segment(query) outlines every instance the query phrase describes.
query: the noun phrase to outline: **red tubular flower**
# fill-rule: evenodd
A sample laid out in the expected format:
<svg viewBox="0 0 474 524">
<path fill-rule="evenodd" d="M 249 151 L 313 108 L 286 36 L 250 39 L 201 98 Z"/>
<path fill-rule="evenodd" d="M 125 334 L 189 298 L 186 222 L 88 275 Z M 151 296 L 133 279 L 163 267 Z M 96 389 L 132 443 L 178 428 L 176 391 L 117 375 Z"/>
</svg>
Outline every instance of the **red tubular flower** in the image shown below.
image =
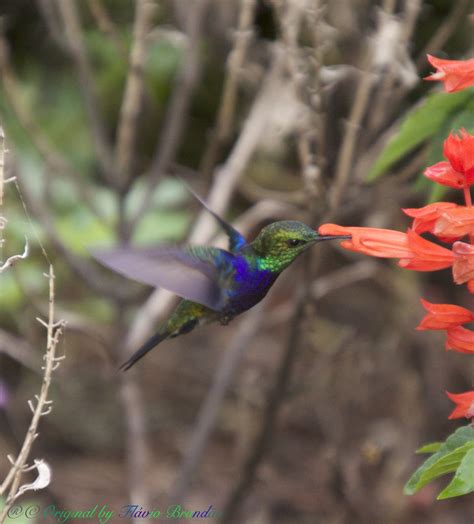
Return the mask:
<svg viewBox="0 0 474 524">
<path fill-rule="evenodd" d="M 446 268 L 452 265 L 454 257 L 452 251 L 427 240 L 423 238 L 413 231 L 409 229 L 407 233 L 387 229 L 356 227 L 345 227 L 332 224 L 325 224 L 319 227 L 320 235 L 352 235 L 351 240 L 342 241 L 341 246 L 349 250 L 354 251 L 381 258 L 399 258 L 399 265 L 405 268 L 420 271 L 432 271 Z"/>
<path fill-rule="evenodd" d="M 471 184 L 474 183 L 474 136 L 468 133 L 464 128 L 459 131 L 459 136 L 453 133 L 452 132 L 444 142 L 443 153 L 455 171 L 464 175 L 467 184 Z"/>
<path fill-rule="evenodd" d="M 446 329 L 447 337 L 445 346 L 447 350 L 453 350 L 457 352 L 469 354 L 474 354 L 474 332 L 461 326 L 449 327 L 451 328 Z"/>
<path fill-rule="evenodd" d="M 439 218 L 436 219 L 431 227 L 430 231 L 439 237 L 446 238 L 459 238 L 468 234 L 472 234 L 474 230 L 474 207 L 457 206 L 453 205 L 451 209 L 446 208 L 439 214 Z"/>
<path fill-rule="evenodd" d="M 409 228 L 407 234 L 409 248 L 412 252 L 412 257 L 402 258 L 399 262 L 399 266 L 408 269 L 419 271 L 433 271 L 443 269 L 449 267 L 453 264 L 454 256 L 451 250 L 445 248 L 423 238 Z"/>
<path fill-rule="evenodd" d="M 463 176 L 455 171 L 451 166 L 449 162 L 445 161 L 441 161 L 425 169 L 424 174 L 427 178 L 439 184 L 457 189 L 461 189 L 464 187 L 465 181 Z"/>
<path fill-rule="evenodd" d="M 361 227 L 345 227 L 334 224 L 323 224 L 318 230 L 321 235 L 352 235 L 351 240 L 345 240 L 341 242 L 341 246 L 349 250 L 354 251 L 381 258 L 408 258 L 413 257 L 413 253 L 408 244 L 408 239 L 405 233 L 397 231 L 385 229 Z"/>
<path fill-rule="evenodd" d="M 458 241 L 453 244 L 454 261 L 453 264 L 453 275 L 454 281 L 458 284 L 462 284 L 474 279 L 474 246 L 465 242 Z"/>
<path fill-rule="evenodd" d="M 436 81 L 440 80 L 444 82 L 444 87 L 447 92 L 455 92 L 474 85 L 474 59 L 466 60 L 446 60 L 435 57 L 428 54 L 427 56 L 429 61 L 437 70 L 436 72 L 425 78 L 425 80 Z"/>
<path fill-rule="evenodd" d="M 420 299 L 423 306 L 428 313 L 422 320 L 416 329 L 419 330 L 442 330 L 468 323 L 474 320 L 474 313 L 467 309 L 460 306 L 447 304 L 434 304 L 422 299 Z"/>
<path fill-rule="evenodd" d="M 456 404 L 456 407 L 448 417 L 450 419 L 462 418 L 464 417 L 469 419 L 474 417 L 474 391 L 470 391 L 464 393 L 454 394 L 446 392 L 447 396 Z"/>
<path fill-rule="evenodd" d="M 459 207 L 455 204 L 450 202 L 438 202 L 436 203 L 430 204 L 421 208 L 408 208 L 402 209 L 403 212 L 414 219 L 412 226 L 412 229 L 419 234 L 427 231 L 433 233 L 435 224 L 440 217 L 443 216 L 444 212 Z"/>
<path fill-rule="evenodd" d="M 444 142 L 443 152 L 448 161 L 439 162 L 429 167 L 424 171 L 424 175 L 431 180 L 440 184 L 454 188 L 460 189 L 465 188 L 474 183 L 474 136 L 469 134 L 466 130 L 461 129 L 458 135 L 452 133 Z"/>
</svg>

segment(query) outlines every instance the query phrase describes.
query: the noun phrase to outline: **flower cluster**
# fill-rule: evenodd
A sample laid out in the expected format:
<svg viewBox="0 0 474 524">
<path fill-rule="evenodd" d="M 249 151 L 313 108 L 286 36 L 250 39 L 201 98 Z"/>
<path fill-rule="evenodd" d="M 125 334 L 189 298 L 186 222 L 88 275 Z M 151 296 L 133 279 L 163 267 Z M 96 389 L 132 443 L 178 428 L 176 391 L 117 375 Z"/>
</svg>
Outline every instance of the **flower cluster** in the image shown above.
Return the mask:
<svg viewBox="0 0 474 524">
<path fill-rule="evenodd" d="M 321 235 L 351 235 L 351 240 L 345 240 L 340 244 L 346 249 L 381 258 L 396 258 L 400 267 L 418 271 L 432 271 L 451 268 L 455 284 L 466 284 L 470 293 L 474 293 L 474 209 L 472 202 L 470 188 L 474 183 L 474 136 L 463 129 L 456 133 L 451 133 L 444 143 L 443 153 L 446 160 L 429 167 L 423 172 L 426 177 L 436 183 L 463 191 L 465 206 L 449 202 L 437 202 L 420 208 L 403 209 L 404 213 L 413 219 L 411 227 L 405 232 L 383 229 L 360 227 L 345 227 L 333 224 L 324 224 L 318 229 Z M 448 304 L 434 304 L 422 299 L 421 302 L 427 313 L 418 326 L 418 330 L 443 330 L 446 335 L 446 349 L 474 355 L 474 331 L 463 326 L 474 321 L 474 312 L 460 306 Z M 426 79 L 431 80 L 442 80 L 448 93 L 474 85 L 474 60 L 460 61 L 443 60 L 428 55 L 429 62 L 439 70 Z M 474 390 L 459 394 L 446 393 L 457 406 L 448 418 L 474 418 Z M 446 247 L 422 237 L 422 233 L 430 233 Z"/>
</svg>

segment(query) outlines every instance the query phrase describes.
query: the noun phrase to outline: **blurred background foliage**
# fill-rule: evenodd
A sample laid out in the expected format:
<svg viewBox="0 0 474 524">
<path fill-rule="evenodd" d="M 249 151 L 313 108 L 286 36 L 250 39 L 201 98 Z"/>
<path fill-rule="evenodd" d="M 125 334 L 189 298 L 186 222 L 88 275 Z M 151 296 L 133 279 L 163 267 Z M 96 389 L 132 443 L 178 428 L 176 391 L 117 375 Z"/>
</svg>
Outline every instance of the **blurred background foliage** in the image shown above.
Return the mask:
<svg viewBox="0 0 474 524">
<path fill-rule="evenodd" d="M 196 44 L 187 33 L 187 17 L 193 17 L 193 1 L 159 0 L 153 13 L 143 72 L 144 88 L 129 181 L 114 188 L 104 175 L 84 101 L 82 81 L 68 47 L 67 37 L 56 1 L 3 0 L 0 5 L 1 39 L 0 117 L 9 143 L 9 174 L 18 176 L 22 199 L 9 184 L 3 211 L 9 222 L 0 259 L 23 248 L 25 234 L 31 239 L 31 257 L 0 277 L 0 384 L 9 391 L 9 402 L 0 407 L 0 474 L 7 470 L 6 454 L 16 449 L 27 423 L 26 400 L 34 394 L 39 379 L 13 346 L 24 343 L 27 362 L 39 364 L 43 333 L 33 318 L 45 308 L 47 282 L 38 277 L 45 269 L 36 238 L 42 239 L 56 268 L 59 312 L 70 324 L 63 346 L 68 357 L 54 385 L 55 411 L 42 423 L 39 450 L 53 465 L 55 480 L 41 500 L 55 500 L 65 507 L 92 504 L 100 498 L 117 507 L 128 502 L 126 465 L 116 459 L 124 454 L 126 425 L 115 366 L 120 359 L 115 347 L 149 291 L 94 267 L 108 287 L 103 291 L 87 278 L 90 247 L 119 243 L 121 223 L 144 211 L 127 241 L 144 245 L 185 240 L 199 209 L 175 174 L 188 178 L 203 196 L 236 144 L 270 67 L 273 47 L 281 42 L 288 57 L 293 52 L 283 36 L 286 19 L 278 20 L 292 2 L 256 0 L 248 29 L 252 34 L 243 66 L 238 72 L 238 94 L 230 133 L 219 144 L 215 160 L 206 166 L 205 155 L 212 142 L 243 1 L 208 0 Z M 302 326 L 304 341 L 270 455 L 261 469 L 256 489 L 247 499 L 236 522 L 273 523 L 340 522 L 471 523 L 473 514 L 467 501 L 434 503 L 436 489 L 428 488 L 410 500 L 402 495 L 402 487 L 417 459 L 411 454 L 421 441 L 440 439 L 452 428 L 443 391 L 469 388 L 472 380 L 461 356 L 443 354 L 440 337 L 413 332 L 421 313 L 417 297 L 462 304 L 468 302 L 463 290 L 454 289 L 446 272 L 425 275 L 403 272 L 384 260 L 363 268 L 368 277 L 333 285 L 336 291 L 320 292 L 326 284 L 311 283 L 320 299 L 309 304 Z M 404 229 L 408 224 L 399 207 L 421 206 L 442 195 L 422 178 L 423 167 L 442 159 L 442 143 L 450 131 L 464 127 L 474 133 L 474 102 L 472 89 L 446 96 L 438 86 L 418 80 L 430 71 L 424 57 L 426 51 L 441 57 L 473 56 L 473 22 L 468 2 L 444 0 L 402 1 L 336 0 L 308 13 L 297 36 L 302 86 L 287 71 L 277 106 L 237 185 L 227 216 L 238 220 L 262 200 L 279 202 L 284 216 L 264 216 L 250 223 L 247 233 L 251 236 L 266 222 L 279 218 L 318 220 L 328 216 L 341 223 Z M 200 406 L 210 386 L 220 357 L 239 326 L 237 321 L 227 328 L 213 327 L 162 347 L 140 371 L 152 456 L 145 472 L 153 504 L 159 505 L 168 492 L 182 458 Z M 290 319 L 297 299 L 290 293 L 304 274 L 301 266 L 291 270 L 271 296 L 260 327 L 222 409 L 215 435 L 188 500 L 194 504 L 222 506 L 259 421 L 277 367 L 281 342 L 290 336 Z M 115 145 L 127 76 L 136 3 L 129 0 L 76 1 L 95 94 L 107 140 Z M 149 184 L 167 123 L 166 116 L 189 52 L 188 41 L 197 46 L 198 70 L 176 150 L 154 186 Z M 360 77 L 371 77 L 369 101 L 357 127 L 349 174 L 336 210 L 325 212 L 334 185 Z M 408 34 L 399 58 L 370 69 L 366 55 L 390 21 Z M 329 247 L 318 259 L 319 274 L 331 284 L 331 274 L 360 262 L 360 258 Z M 307 141 L 316 151 L 316 184 L 300 151 L 313 126 L 319 131 Z M 112 29 L 100 25 L 97 4 L 109 14 Z M 111 287 L 124 295 L 118 298 L 105 291 Z M 325 21 L 311 25 L 315 13 Z M 150 205 L 142 208 L 152 187 Z"/>
</svg>

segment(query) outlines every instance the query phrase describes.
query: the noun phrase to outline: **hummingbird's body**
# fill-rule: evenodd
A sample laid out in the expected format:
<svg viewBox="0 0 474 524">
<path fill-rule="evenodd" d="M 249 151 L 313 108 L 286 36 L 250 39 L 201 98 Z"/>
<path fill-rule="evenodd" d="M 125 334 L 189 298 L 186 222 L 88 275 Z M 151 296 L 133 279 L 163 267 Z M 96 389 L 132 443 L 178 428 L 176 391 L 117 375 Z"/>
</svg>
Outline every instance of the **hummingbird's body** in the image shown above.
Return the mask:
<svg viewBox="0 0 474 524">
<path fill-rule="evenodd" d="M 127 370 L 148 352 L 165 339 L 187 333 L 199 325 L 216 321 L 226 325 L 236 316 L 254 306 L 263 299 L 281 272 L 300 254 L 317 241 L 348 238 L 340 236 L 323 237 L 307 225 L 296 221 L 285 221 L 275 222 L 263 228 L 253 242 L 247 243 L 243 236 L 212 211 L 197 197 L 219 222 L 229 236 L 229 251 L 213 247 L 199 246 L 169 247 L 133 249 L 126 247 L 95 253 L 96 258 L 118 272 L 142 282 L 167 289 L 184 298 L 178 305 L 170 317 L 151 338 L 124 363 L 121 368 Z"/>
</svg>

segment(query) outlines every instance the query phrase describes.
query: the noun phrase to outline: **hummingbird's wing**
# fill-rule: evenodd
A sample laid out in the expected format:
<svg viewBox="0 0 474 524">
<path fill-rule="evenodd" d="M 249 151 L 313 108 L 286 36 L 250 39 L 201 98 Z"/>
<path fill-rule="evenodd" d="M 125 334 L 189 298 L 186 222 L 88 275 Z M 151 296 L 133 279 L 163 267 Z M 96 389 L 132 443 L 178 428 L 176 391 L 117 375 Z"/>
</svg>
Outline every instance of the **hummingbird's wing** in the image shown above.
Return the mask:
<svg viewBox="0 0 474 524">
<path fill-rule="evenodd" d="M 186 182 L 182 181 L 183 183 L 191 193 L 200 203 L 217 221 L 227 234 L 229 238 L 229 248 L 230 252 L 235 253 L 247 244 L 247 242 L 243 235 L 227 222 L 216 213 L 210 209 L 200 196 L 195 193 L 194 191 Z"/>
<path fill-rule="evenodd" d="M 164 246 L 153 248 L 141 248 L 121 247 L 92 251 L 92 255 L 101 263 L 127 277 L 149 285 L 166 289 L 184 298 L 201 304 L 217 311 L 222 307 L 223 297 L 222 289 L 220 285 L 222 275 L 227 273 L 233 269 L 232 261 L 234 257 L 231 253 L 214 247 L 194 246 L 179 247 L 175 246 Z"/>
</svg>

